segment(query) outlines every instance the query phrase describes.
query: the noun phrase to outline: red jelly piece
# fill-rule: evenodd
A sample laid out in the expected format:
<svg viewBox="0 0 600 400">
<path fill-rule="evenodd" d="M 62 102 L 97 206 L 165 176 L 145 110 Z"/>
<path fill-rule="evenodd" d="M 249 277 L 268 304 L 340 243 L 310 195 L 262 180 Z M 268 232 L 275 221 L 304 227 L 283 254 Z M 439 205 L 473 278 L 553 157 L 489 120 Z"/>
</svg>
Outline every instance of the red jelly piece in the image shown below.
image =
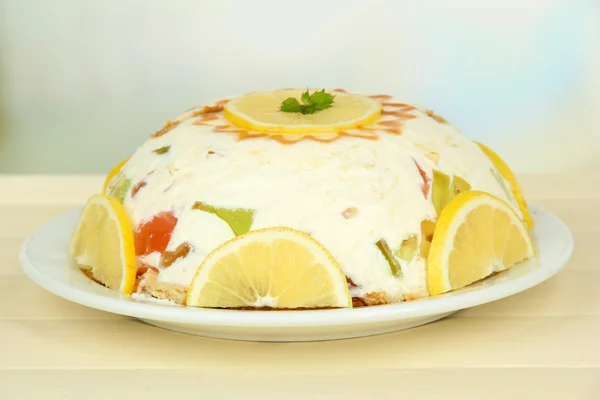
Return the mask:
<svg viewBox="0 0 600 400">
<path fill-rule="evenodd" d="M 135 242 L 136 256 L 147 255 L 156 252 L 162 253 L 166 250 L 177 221 L 177 219 L 171 211 L 165 211 L 154 216 L 151 220 L 139 225 L 135 232 Z"/>
</svg>

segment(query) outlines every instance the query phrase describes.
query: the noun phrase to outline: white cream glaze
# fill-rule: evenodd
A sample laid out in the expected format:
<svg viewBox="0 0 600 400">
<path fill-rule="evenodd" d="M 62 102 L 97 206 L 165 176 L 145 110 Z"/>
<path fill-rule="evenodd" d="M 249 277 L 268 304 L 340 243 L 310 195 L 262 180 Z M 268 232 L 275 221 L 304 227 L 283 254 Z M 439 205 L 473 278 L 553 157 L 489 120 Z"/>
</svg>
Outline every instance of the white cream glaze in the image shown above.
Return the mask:
<svg viewBox="0 0 600 400">
<path fill-rule="evenodd" d="M 172 251 L 176 249 L 181 243 L 187 242 L 192 245 L 193 250 L 185 257 L 177 259 L 169 268 L 162 269 L 158 276 L 158 280 L 164 282 L 184 284 L 191 282 L 197 268 L 206 256 L 213 250 L 221 244 L 235 237 L 235 235 L 227 223 L 215 215 L 210 213 L 195 210 L 190 207 L 183 211 L 179 218 L 170 240 L 167 250 Z M 151 264 L 157 267 L 158 264 Z"/>
<path fill-rule="evenodd" d="M 377 130 L 378 141 L 355 137 L 342 137 L 330 143 L 305 140 L 292 144 L 284 144 L 270 138 L 260 137 L 239 141 L 237 133 L 213 132 L 213 127 L 194 125 L 193 109 L 179 117 L 180 124 L 162 136 L 149 139 L 135 153 L 112 183 L 124 176 L 135 183 L 145 180 L 147 184 L 132 199 L 130 190 L 125 198 L 124 205 L 135 227 L 160 212 L 173 209 L 179 220 L 169 244 L 170 251 L 183 242 L 192 243 L 193 252 L 159 273 L 159 280 L 188 286 L 204 256 L 234 235 L 228 225 L 215 215 L 190 208 L 198 200 L 217 207 L 254 209 L 252 229 L 285 225 L 309 233 L 332 253 L 347 275 L 359 287 L 351 289 L 352 295 L 359 297 L 371 292 L 385 292 L 388 302 L 399 301 L 406 295 L 419 296 L 427 295 L 425 262 L 418 257 L 408 265 L 403 264 L 403 279 L 394 278 L 385 259 L 374 243 L 383 238 L 394 251 L 409 234 L 420 236 L 420 224 L 423 219 L 436 219 L 430 192 L 426 200 L 421 190 L 422 179 L 415 164 L 415 159 L 431 178 L 433 167 L 449 175 L 459 175 L 469 182 L 473 190 L 486 191 L 506 201 L 521 215 L 513 198 L 508 198 L 490 170 L 494 167 L 479 147 L 450 124 L 439 122 L 427 115 L 421 107 L 411 113 L 417 118 L 404 121 L 401 135 Z M 357 217 L 345 219 L 341 213 L 350 206 L 358 209 Z M 431 151 L 439 154 L 438 166 L 424 155 Z M 212 125 L 228 124 L 221 111 Z M 169 153 L 157 155 L 152 150 L 171 145 Z M 158 267 L 158 258 L 150 264 Z"/>
</svg>

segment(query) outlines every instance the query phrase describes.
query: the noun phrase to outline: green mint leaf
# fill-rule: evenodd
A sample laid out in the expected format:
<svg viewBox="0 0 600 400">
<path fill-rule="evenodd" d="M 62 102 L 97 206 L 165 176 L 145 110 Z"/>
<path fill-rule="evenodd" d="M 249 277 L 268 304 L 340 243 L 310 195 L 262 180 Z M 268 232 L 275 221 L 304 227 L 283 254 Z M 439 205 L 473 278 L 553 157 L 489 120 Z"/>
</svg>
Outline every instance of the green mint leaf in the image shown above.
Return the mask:
<svg viewBox="0 0 600 400">
<path fill-rule="evenodd" d="M 315 103 L 314 105 L 313 103 L 313 108 L 317 111 L 323 110 L 328 108 L 331 107 L 331 103 Z"/>
<path fill-rule="evenodd" d="M 309 105 L 303 106 L 303 108 L 302 113 L 306 115 L 307 114 L 313 114 L 317 109 L 315 104 L 311 104 Z"/>
<path fill-rule="evenodd" d="M 308 105 L 311 103 L 310 100 L 310 95 L 308 89 L 306 91 L 302 93 L 301 98 L 302 103 L 306 105 Z"/>
<path fill-rule="evenodd" d="M 161 155 L 169 152 L 171 146 L 166 146 L 153 150 L 153 154 L 154 153 L 158 155 Z"/>
<path fill-rule="evenodd" d="M 302 106 L 298 101 L 297 99 L 290 97 L 282 102 L 280 108 L 281 111 L 286 112 L 302 112 Z"/>
<path fill-rule="evenodd" d="M 313 93 L 310 97 L 310 103 L 316 106 L 316 110 L 322 110 L 328 108 L 333 104 L 335 96 L 325 92 L 324 88 L 323 90 Z"/>
<path fill-rule="evenodd" d="M 304 114 L 312 114 L 318 111 L 326 109 L 333 105 L 335 96 L 328 93 L 326 93 L 324 89 L 320 91 L 316 91 L 311 95 L 308 90 L 302 93 L 301 98 L 302 104 L 295 98 L 290 97 L 282 102 L 281 105 L 280 110 L 284 112 L 298 112 Z"/>
</svg>

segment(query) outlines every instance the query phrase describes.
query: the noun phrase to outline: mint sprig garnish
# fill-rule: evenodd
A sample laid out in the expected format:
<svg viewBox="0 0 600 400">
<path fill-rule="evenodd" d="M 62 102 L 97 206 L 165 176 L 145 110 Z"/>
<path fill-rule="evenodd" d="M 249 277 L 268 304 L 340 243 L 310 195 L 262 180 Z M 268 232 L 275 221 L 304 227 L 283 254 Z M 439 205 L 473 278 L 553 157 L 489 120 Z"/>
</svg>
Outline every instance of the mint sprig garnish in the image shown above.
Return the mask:
<svg viewBox="0 0 600 400">
<path fill-rule="evenodd" d="M 296 112 L 304 114 L 312 114 L 318 111 L 326 109 L 333 105 L 335 96 L 329 93 L 326 93 L 324 89 L 320 91 L 316 91 L 310 94 L 308 89 L 301 95 L 300 102 L 297 98 L 290 97 L 283 101 L 280 107 L 280 111 L 287 112 Z"/>
</svg>

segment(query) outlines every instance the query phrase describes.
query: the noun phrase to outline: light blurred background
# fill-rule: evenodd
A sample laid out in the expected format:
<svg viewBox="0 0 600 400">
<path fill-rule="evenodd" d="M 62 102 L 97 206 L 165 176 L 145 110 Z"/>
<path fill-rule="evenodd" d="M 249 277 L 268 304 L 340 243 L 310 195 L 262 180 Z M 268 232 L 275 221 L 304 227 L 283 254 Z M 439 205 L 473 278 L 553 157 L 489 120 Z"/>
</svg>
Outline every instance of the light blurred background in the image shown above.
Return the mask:
<svg viewBox="0 0 600 400">
<path fill-rule="evenodd" d="M 115 0 L 93 1 L 67 0 L 0 0 L 0 173 L 102 173 L 131 152 L 166 121 L 189 107 L 223 96 L 254 90 L 294 86 L 339 87 L 368 92 L 388 93 L 433 108 L 469 136 L 493 146 L 517 172 L 600 170 L 600 21 L 600 0 L 434 0 L 412 1 L 374 0 L 153 0 Z"/>
</svg>

